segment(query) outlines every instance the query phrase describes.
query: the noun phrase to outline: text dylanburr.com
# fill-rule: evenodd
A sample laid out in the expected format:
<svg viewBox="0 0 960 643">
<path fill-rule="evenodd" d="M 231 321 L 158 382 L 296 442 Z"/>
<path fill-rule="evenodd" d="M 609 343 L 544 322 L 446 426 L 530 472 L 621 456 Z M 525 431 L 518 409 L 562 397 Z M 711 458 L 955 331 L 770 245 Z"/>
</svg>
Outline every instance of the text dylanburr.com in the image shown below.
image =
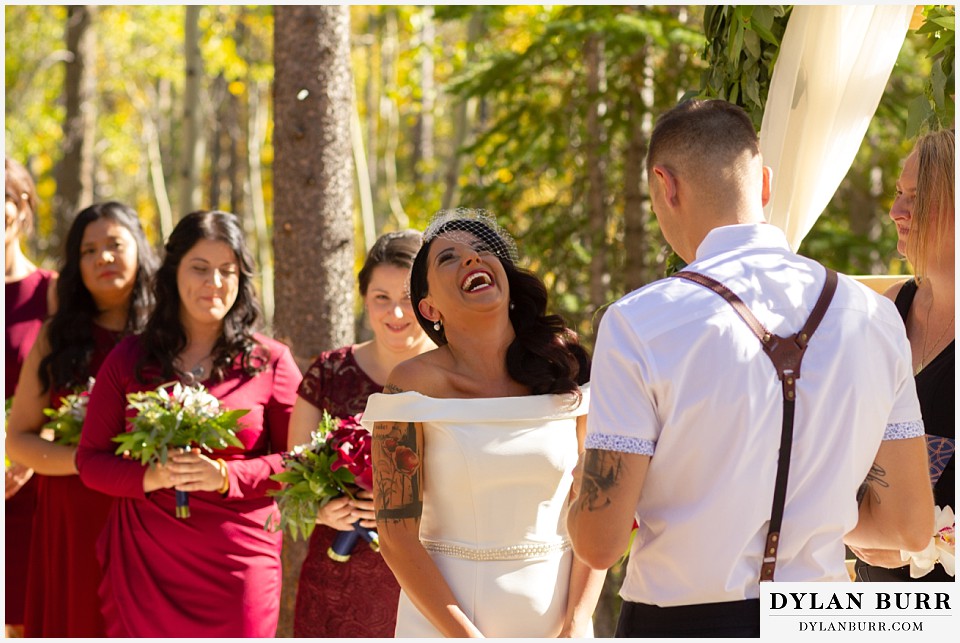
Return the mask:
<svg viewBox="0 0 960 643">
<path fill-rule="evenodd" d="M 761 635 L 764 640 L 799 640 L 806 637 L 820 641 L 825 635 L 845 640 L 861 637 L 865 640 L 874 640 L 878 637 L 895 638 L 902 641 L 934 640 L 928 637 L 949 635 L 952 641 L 960 626 L 955 617 L 960 598 L 954 583 L 774 583 L 761 583 Z"/>
</svg>

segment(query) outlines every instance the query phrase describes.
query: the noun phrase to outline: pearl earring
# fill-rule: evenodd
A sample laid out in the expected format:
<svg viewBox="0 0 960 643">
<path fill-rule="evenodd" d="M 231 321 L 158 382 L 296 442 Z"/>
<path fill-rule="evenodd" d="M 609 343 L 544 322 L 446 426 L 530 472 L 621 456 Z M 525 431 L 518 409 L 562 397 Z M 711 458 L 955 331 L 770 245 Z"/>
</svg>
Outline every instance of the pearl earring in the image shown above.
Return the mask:
<svg viewBox="0 0 960 643">
<path fill-rule="evenodd" d="M 434 330 L 438 332 L 441 330 L 441 322 L 442 321 L 438 320 L 433 325 Z"/>
<path fill-rule="evenodd" d="M 514 310 L 515 306 L 514 302 L 511 300 L 509 304 L 509 308 L 510 310 Z"/>
</svg>

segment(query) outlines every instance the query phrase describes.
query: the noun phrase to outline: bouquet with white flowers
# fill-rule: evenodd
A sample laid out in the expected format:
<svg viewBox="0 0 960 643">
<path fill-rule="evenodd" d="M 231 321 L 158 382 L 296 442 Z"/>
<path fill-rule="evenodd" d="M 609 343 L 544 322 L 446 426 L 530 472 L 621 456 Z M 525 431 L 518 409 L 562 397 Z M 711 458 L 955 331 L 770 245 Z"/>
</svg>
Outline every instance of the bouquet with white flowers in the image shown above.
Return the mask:
<svg viewBox="0 0 960 643">
<path fill-rule="evenodd" d="M 212 395 L 200 384 L 186 386 L 178 382 L 163 384 L 157 390 L 127 394 L 128 408 L 138 412 L 131 422 L 131 430 L 112 439 L 119 444 L 116 454 L 126 454 L 144 464 L 157 463 L 166 464 L 170 449 L 198 447 L 208 452 L 230 446 L 243 447 L 236 435 L 238 419 L 250 411 L 222 409 L 218 399 Z M 187 492 L 176 491 L 176 514 L 179 519 L 190 517 Z"/>
<path fill-rule="evenodd" d="M 79 443 L 83 423 L 86 413 L 87 406 L 96 378 L 89 377 L 85 388 L 77 388 L 74 393 L 61 398 L 61 404 L 57 409 L 49 408 L 44 409 L 43 413 L 51 419 L 42 428 L 53 429 L 56 443 L 64 445 L 73 446 Z"/>
</svg>

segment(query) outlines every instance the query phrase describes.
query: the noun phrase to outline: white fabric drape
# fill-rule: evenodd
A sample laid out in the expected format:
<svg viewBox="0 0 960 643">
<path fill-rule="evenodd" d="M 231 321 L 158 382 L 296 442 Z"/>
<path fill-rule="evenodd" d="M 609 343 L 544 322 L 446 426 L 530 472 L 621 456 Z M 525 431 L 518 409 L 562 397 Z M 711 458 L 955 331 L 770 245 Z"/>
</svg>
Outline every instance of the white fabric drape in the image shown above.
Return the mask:
<svg viewBox="0 0 960 643">
<path fill-rule="evenodd" d="M 783 229 L 792 248 L 796 250 L 830 200 L 853 162 L 900 51 L 914 9 L 912 5 L 848 6 L 820 6 L 798 5 L 793 8 L 774 69 L 760 133 L 760 145 L 765 164 L 773 169 L 772 197 L 765 211 L 767 220 Z"/>
</svg>

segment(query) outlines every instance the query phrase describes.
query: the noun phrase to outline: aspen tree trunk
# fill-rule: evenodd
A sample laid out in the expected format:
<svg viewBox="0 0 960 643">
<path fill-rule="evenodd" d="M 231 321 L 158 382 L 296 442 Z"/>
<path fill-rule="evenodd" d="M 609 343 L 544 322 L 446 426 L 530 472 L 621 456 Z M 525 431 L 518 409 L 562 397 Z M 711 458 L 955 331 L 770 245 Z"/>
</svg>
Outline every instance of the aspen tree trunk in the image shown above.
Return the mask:
<svg viewBox="0 0 960 643">
<path fill-rule="evenodd" d="M 249 79 L 249 107 L 247 141 L 250 208 L 256 234 L 256 249 L 261 286 L 260 297 L 265 318 L 269 329 L 273 324 L 275 304 L 274 287 L 274 272 L 272 252 L 267 223 L 261 167 L 263 144 L 266 134 L 268 115 L 267 102 L 261 98 L 268 92 L 264 81 L 257 82 Z"/>
<path fill-rule="evenodd" d="M 173 216 L 166 185 L 160 140 L 160 133 L 156 122 L 160 120 L 159 109 L 155 114 L 150 105 L 141 105 L 140 109 L 142 116 L 142 135 L 147 152 L 150 180 L 157 208 L 160 239 L 162 244 L 173 230 Z"/>
<path fill-rule="evenodd" d="M 454 206 L 459 198 L 459 179 L 462 162 L 462 156 L 461 149 L 468 139 L 471 129 L 471 124 L 477 103 L 475 99 L 464 100 L 460 98 L 454 111 L 452 156 L 446 164 L 447 170 L 444 177 L 445 188 L 442 200 L 442 209 L 448 209 Z M 468 45 L 467 52 L 467 59 L 469 65 L 476 57 L 472 44 L 478 41 L 484 32 L 484 14 L 480 11 L 474 11 L 471 15 L 468 28 L 466 41 Z"/>
<path fill-rule="evenodd" d="M 397 178 L 397 161 L 396 157 L 400 134 L 399 111 L 396 102 L 385 92 L 381 92 L 381 117 L 386 124 L 384 163 L 384 171 L 389 209 L 399 228 L 409 227 L 409 219 L 404 210 L 400 199 Z M 399 45 L 397 11 L 395 7 L 386 7 L 385 12 L 386 28 L 381 47 L 381 69 L 384 87 L 392 87 L 397 85 L 396 71 Z"/>
<path fill-rule="evenodd" d="M 228 162 L 227 166 L 228 182 L 230 189 L 229 199 L 231 212 L 240 213 L 244 211 L 245 193 L 245 180 L 244 167 L 246 163 L 246 156 L 243 151 L 240 140 L 243 129 L 242 125 L 243 119 L 243 106 L 240 98 L 231 94 L 229 98 L 230 104 L 227 129 L 230 140 L 228 148 Z"/>
<path fill-rule="evenodd" d="M 434 146 L 435 121 L 434 114 L 436 94 L 434 75 L 435 63 L 433 50 L 436 40 L 434 17 L 434 7 L 425 5 L 421 8 L 420 53 L 420 63 L 421 107 L 418 122 L 414 174 L 418 181 L 426 185 L 432 185 L 434 178 L 435 151 Z"/>
<path fill-rule="evenodd" d="M 212 130 L 208 146 L 210 155 L 209 170 L 209 195 L 207 203 L 211 209 L 220 209 L 222 173 L 222 149 L 225 141 L 229 142 L 230 138 L 225 131 L 229 101 L 225 78 L 221 72 L 213 81 L 211 89 L 213 109 L 215 115 L 212 125 Z"/>
<path fill-rule="evenodd" d="M 386 208 L 381 206 L 380 190 L 379 135 L 379 113 L 380 93 L 379 76 L 373 71 L 379 69 L 381 21 L 378 14 L 371 12 L 367 20 L 367 32 L 372 36 L 367 44 L 367 56 L 368 70 L 364 91 L 364 97 L 366 109 L 366 153 L 370 190 L 373 200 L 373 209 L 377 230 L 382 229 L 385 219 Z"/>
</svg>

